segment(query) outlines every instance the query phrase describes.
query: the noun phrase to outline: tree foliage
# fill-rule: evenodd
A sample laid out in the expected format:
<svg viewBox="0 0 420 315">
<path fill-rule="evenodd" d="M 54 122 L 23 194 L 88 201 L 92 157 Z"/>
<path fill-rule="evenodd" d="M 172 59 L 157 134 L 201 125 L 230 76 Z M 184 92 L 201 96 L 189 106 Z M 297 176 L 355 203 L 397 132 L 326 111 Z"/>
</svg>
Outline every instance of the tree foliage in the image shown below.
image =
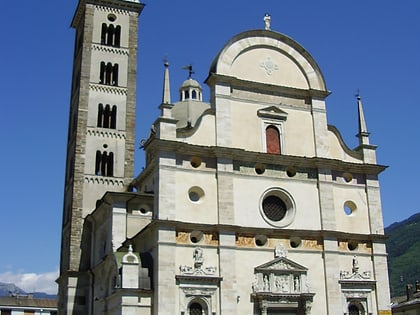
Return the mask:
<svg viewBox="0 0 420 315">
<path fill-rule="evenodd" d="M 388 255 L 388 261 L 389 273 L 391 296 L 396 296 L 405 295 L 405 288 L 406 284 L 413 284 L 420 279 L 420 213 L 417 213 L 406 220 L 393 224 L 385 229 L 385 233 L 388 237 L 386 242 Z"/>
</svg>

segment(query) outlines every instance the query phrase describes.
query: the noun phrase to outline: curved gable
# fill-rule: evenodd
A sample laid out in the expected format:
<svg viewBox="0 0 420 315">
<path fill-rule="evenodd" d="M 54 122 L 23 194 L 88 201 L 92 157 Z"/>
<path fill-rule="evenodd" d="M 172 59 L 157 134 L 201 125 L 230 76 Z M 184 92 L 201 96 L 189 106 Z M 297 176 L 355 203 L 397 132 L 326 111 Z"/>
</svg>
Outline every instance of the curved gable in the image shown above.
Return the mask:
<svg viewBox="0 0 420 315">
<path fill-rule="evenodd" d="M 295 88 L 304 89 L 326 90 L 325 82 L 322 74 L 318 66 L 315 61 L 305 49 L 292 39 L 282 34 L 267 30 L 254 30 L 242 33 L 232 38 L 219 53 L 213 62 L 210 71 L 217 74 L 235 77 L 239 79 Z"/>
</svg>

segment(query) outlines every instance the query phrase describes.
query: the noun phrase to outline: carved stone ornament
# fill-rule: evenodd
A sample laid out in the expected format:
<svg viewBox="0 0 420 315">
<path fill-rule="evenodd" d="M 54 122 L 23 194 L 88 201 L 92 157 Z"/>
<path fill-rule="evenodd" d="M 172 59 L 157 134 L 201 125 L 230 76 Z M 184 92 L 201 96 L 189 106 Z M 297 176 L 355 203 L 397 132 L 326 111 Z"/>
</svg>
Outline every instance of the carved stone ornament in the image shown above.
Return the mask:
<svg viewBox="0 0 420 315">
<path fill-rule="evenodd" d="M 359 267 L 358 260 L 356 256 L 354 256 L 352 262 L 352 270 L 351 272 L 347 271 L 340 271 L 340 279 L 345 280 L 369 280 L 371 277 L 371 272 L 369 271 L 365 271 L 362 273 L 359 272 Z"/>
<path fill-rule="evenodd" d="M 288 252 L 287 251 L 283 244 L 279 244 L 275 247 L 274 256 L 276 258 L 288 257 L 287 256 Z"/>
<path fill-rule="evenodd" d="M 207 276 L 205 275 L 211 276 L 216 274 L 217 268 L 214 266 L 210 266 L 203 268 L 204 259 L 203 250 L 201 247 L 196 247 L 193 251 L 193 253 L 194 267 L 189 266 L 185 265 L 181 265 L 179 268 L 181 275 L 202 276 Z"/>
<path fill-rule="evenodd" d="M 261 62 L 259 66 L 265 70 L 267 75 L 271 75 L 275 72 L 274 71 L 278 70 L 278 65 L 277 65 L 271 60 L 270 56 L 267 56 L 266 60 Z"/>
</svg>

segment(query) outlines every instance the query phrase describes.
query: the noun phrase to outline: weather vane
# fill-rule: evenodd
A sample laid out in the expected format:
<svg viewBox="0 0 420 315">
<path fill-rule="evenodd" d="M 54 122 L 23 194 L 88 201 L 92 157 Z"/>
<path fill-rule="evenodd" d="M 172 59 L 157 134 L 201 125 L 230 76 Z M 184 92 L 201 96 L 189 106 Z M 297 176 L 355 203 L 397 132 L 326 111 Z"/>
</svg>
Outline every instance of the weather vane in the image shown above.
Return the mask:
<svg viewBox="0 0 420 315">
<path fill-rule="evenodd" d="M 193 68 L 192 64 L 190 64 L 185 66 L 181 69 L 188 70 L 189 72 L 189 79 L 193 78 L 192 77 L 192 74 L 194 74 Z"/>
</svg>

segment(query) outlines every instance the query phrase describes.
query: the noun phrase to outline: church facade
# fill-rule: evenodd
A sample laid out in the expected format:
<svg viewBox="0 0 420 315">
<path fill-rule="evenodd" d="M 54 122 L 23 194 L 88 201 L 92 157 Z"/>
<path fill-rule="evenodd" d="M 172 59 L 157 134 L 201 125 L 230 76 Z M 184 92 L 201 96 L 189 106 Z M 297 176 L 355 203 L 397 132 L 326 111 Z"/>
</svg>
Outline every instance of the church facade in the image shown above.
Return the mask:
<svg viewBox="0 0 420 315">
<path fill-rule="evenodd" d="M 327 122 L 326 99 L 329 94 L 320 68 L 308 52 L 294 40 L 270 29 L 270 17 L 266 14 L 264 27 L 234 35 L 214 59 L 205 82 L 210 89 L 210 102 L 203 101 L 203 87 L 191 76 L 181 84 L 179 101 L 171 102 L 168 64 L 165 62 L 163 95 L 159 114 L 142 146 L 146 155 L 146 164 L 140 175 L 134 176 L 134 129 L 136 98 L 137 20 L 144 6 L 135 0 L 80 0 L 72 24 L 76 31 L 73 78 L 68 145 L 59 288 L 59 314 L 205 314 L 209 315 L 224 314 L 390 314 L 387 263 L 378 176 L 386 167 L 376 163 L 375 146 L 370 144 L 361 99 L 357 98 L 359 147 L 351 149 L 345 144 L 338 130 Z"/>
</svg>

